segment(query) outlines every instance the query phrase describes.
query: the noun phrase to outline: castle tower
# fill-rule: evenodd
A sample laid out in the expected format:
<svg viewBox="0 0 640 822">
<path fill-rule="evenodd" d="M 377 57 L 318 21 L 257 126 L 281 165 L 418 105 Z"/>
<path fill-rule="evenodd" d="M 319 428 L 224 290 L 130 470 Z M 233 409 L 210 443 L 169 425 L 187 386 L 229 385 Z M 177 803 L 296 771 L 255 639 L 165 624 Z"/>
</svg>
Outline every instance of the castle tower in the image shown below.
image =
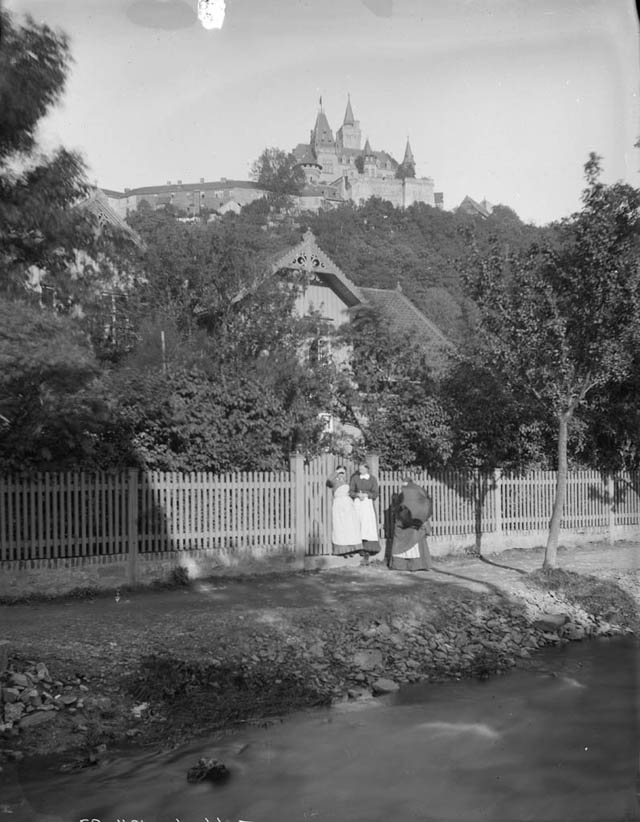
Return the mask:
<svg viewBox="0 0 640 822">
<path fill-rule="evenodd" d="M 336 143 L 338 148 L 347 148 L 360 150 L 361 144 L 361 133 L 359 121 L 355 120 L 352 109 L 349 95 L 343 123 L 336 135 Z"/>
<path fill-rule="evenodd" d="M 363 151 L 364 174 L 368 176 L 375 176 L 376 172 L 377 158 L 370 145 L 369 139 L 367 137 Z"/>
<path fill-rule="evenodd" d="M 333 150 L 335 146 L 335 140 L 327 119 L 322 107 L 322 98 L 320 98 L 320 105 L 315 124 L 310 135 L 310 143 L 312 148 L 316 154 L 320 151 L 325 150 Z"/>
<path fill-rule="evenodd" d="M 411 165 L 415 167 L 415 162 L 408 136 L 407 139 L 406 146 L 403 161 L 404 166 Z"/>
</svg>

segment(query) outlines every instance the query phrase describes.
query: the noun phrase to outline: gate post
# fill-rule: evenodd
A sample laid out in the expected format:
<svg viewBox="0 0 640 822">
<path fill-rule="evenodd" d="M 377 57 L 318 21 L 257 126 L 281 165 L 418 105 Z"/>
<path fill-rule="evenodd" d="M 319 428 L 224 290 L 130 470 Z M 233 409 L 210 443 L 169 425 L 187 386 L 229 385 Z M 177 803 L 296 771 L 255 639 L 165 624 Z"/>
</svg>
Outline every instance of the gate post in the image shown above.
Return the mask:
<svg viewBox="0 0 640 822">
<path fill-rule="evenodd" d="M 134 586 L 138 580 L 138 561 L 139 545 L 138 522 L 139 515 L 138 506 L 138 490 L 139 474 L 138 469 L 129 469 L 127 473 L 127 495 L 128 499 L 127 534 L 128 558 L 128 581 L 129 585 Z"/>
<path fill-rule="evenodd" d="M 495 521 L 495 527 L 496 537 L 500 545 L 502 545 L 504 534 L 503 520 L 502 499 L 502 471 L 500 468 L 496 468 L 494 472 L 494 499 Z"/>
<path fill-rule="evenodd" d="M 611 546 L 615 543 L 615 532 L 616 520 L 614 479 L 612 473 L 607 476 L 607 491 L 608 513 L 608 541 Z"/>
<path fill-rule="evenodd" d="M 306 493 L 304 478 L 304 458 L 302 454 L 292 452 L 289 457 L 291 479 L 292 483 L 291 488 L 292 500 L 291 498 L 295 553 L 299 556 L 304 557 L 307 547 L 307 538 L 305 525 Z"/>
</svg>

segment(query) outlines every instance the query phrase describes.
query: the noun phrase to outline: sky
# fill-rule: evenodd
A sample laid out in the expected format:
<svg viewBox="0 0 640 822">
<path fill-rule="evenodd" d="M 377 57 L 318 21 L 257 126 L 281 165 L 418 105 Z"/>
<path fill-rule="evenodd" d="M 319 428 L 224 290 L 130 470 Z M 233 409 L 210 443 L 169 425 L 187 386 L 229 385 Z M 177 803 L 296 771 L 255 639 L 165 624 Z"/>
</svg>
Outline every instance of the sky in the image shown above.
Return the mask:
<svg viewBox="0 0 640 822">
<path fill-rule="evenodd" d="M 197 0 L 5 0 L 5 8 L 19 17 L 25 13 L 69 34 L 74 60 L 62 102 L 42 123 L 39 136 L 46 151 L 60 144 L 83 153 L 92 183 L 115 190 L 180 181 L 249 179 L 251 166 L 266 146 L 289 150 L 310 138 L 320 99 L 334 133 L 342 123 L 348 94 L 365 140 L 401 160 L 409 136 L 419 176 L 431 177 L 448 210 L 457 206 L 466 195 L 511 206 L 524 220 L 543 224 L 577 211 L 584 183 L 583 166 L 592 150 L 603 156 L 604 181 L 624 180 L 639 186 L 640 154 L 633 146 L 640 135 L 640 36 L 633 0 L 227 0 L 223 28 L 207 31 L 196 18 Z"/>
</svg>

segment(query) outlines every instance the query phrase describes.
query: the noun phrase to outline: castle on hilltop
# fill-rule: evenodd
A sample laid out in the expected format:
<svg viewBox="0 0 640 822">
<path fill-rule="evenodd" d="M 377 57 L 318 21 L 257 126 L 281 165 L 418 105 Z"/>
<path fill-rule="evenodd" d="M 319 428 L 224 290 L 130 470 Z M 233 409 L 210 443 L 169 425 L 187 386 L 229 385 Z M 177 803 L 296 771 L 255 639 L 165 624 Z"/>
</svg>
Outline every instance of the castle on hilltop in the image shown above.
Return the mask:
<svg viewBox="0 0 640 822">
<path fill-rule="evenodd" d="M 323 108 L 321 98 L 315 124 L 310 133 L 309 143 L 299 143 L 293 150 L 293 155 L 304 173 L 307 184 L 300 199 L 312 198 L 315 192 L 328 200 L 363 202 L 374 196 L 390 201 L 394 206 L 405 208 L 417 202 L 443 208 L 443 194 L 434 192 L 434 183 L 431 177 L 415 177 L 415 160 L 408 138 L 402 164 L 385 150 L 373 150 L 367 137 L 363 148 L 360 124 L 355 118 L 349 97 L 342 125 L 334 135 Z"/>
<path fill-rule="evenodd" d="M 304 171 L 305 184 L 301 193 L 290 198 L 294 209 L 301 211 L 335 207 L 346 201 L 360 204 L 372 197 L 378 197 L 400 208 L 406 208 L 415 203 L 423 203 L 443 209 L 443 194 L 434 192 L 433 178 L 415 176 L 415 160 L 408 138 L 401 164 L 385 150 L 373 150 L 367 137 L 363 148 L 361 126 L 355 118 L 349 98 L 342 124 L 334 136 L 321 102 L 308 143 L 299 143 L 292 152 L 297 164 Z M 214 215 L 221 215 L 230 210 L 238 213 L 242 207 L 267 195 L 268 191 L 265 186 L 256 182 L 225 179 L 205 182 L 205 177 L 197 183 L 170 182 L 165 184 L 117 191 L 101 189 L 111 207 L 122 219 L 144 202 L 153 209 L 171 206 L 188 219 L 197 217 L 205 210 Z"/>
</svg>

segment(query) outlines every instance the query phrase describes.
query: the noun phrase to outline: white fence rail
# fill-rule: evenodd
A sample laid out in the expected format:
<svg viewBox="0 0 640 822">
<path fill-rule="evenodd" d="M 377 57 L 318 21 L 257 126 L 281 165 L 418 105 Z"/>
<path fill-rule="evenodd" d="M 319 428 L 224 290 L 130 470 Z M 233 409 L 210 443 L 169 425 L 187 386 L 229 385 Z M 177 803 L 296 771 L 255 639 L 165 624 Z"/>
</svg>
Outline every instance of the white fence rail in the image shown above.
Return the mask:
<svg viewBox="0 0 640 822">
<path fill-rule="evenodd" d="M 56 473 L 25 477 L 0 477 L 0 561 L 8 562 L 115 555 L 149 554 L 200 549 L 240 549 L 288 547 L 301 553 L 319 555 L 331 553 L 331 495 L 324 482 L 340 460 L 330 454 L 306 464 L 301 456 L 292 456 L 289 471 L 274 473 L 251 472 L 221 475 L 126 471 L 120 474 Z M 550 519 L 556 480 L 555 472 L 536 472 L 521 476 L 477 473 L 411 471 L 416 481 L 428 490 L 434 501 L 433 536 L 437 539 L 501 534 L 506 537 L 521 533 L 545 531 Z M 631 474 L 607 477 L 592 471 L 571 472 L 562 526 L 565 530 L 613 529 L 640 525 L 640 476 Z M 383 533 L 391 534 L 390 504 L 406 472 L 377 472 L 374 457 L 372 467 L 380 481 L 379 518 Z"/>
</svg>

